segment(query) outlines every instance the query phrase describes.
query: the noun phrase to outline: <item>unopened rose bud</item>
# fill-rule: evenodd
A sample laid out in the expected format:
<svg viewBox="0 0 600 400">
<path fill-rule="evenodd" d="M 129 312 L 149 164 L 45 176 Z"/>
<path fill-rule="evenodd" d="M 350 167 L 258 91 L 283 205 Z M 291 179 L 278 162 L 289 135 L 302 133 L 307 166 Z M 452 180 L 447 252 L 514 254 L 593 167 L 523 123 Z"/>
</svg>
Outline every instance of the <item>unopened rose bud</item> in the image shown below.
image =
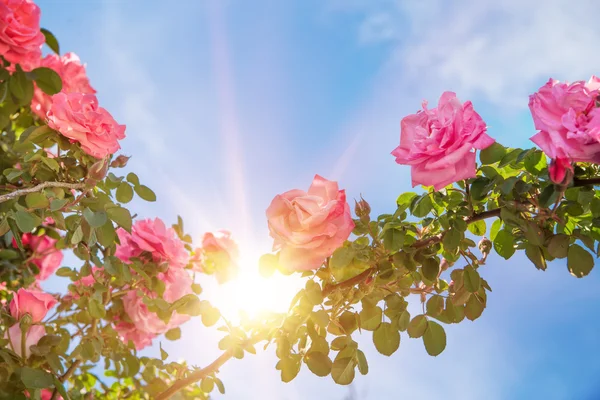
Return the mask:
<svg viewBox="0 0 600 400">
<path fill-rule="evenodd" d="M 450 265 L 449 265 L 448 261 L 444 258 L 443 257 L 440 263 L 440 267 L 441 271 L 444 271 L 448 269 Z"/>
<path fill-rule="evenodd" d="M 110 166 L 113 168 L 122 168 L 126 166 L 128 161 L 131 157 L 128 157 L 123 155 L 119 155 L 111 162 Z"/>
<path fill-rule="evenodd" d="M 99 181 L 103 179 L 106 175 L 108 170 L 108 164 L 107 159 L 102 159 L 93 164 L 88 170 L 88 174 L 87 177 L 90 181 L 94 180 L 95 181 Z"/>
<path fill-rule="evenodd" d="M 21 331 L 26 332 L 28 331 L 30 326 L 31 326 L 33 319 L 32 321 L 32 316 L 28 313 L 27 313 L 23 315 L 20 320 L 20 327 Z"/>
<path fill-rule="evenodd" d="M 370 206 L 367 201 L 364 200 L 361 195 L 361 200 L 357 202 L 355 199 L 355 214 L 362 220 L 368 222 L 370 218 L 371 207 Z"/>
<path fill-rule="evenodd" d="M 478 244 L 478 246 L 479 250 L 483 253 L 488 253 L 491 251 L 492 247 L 492 242 L 488 239 L 485 237 L 483 237 Z"/>
</svg>

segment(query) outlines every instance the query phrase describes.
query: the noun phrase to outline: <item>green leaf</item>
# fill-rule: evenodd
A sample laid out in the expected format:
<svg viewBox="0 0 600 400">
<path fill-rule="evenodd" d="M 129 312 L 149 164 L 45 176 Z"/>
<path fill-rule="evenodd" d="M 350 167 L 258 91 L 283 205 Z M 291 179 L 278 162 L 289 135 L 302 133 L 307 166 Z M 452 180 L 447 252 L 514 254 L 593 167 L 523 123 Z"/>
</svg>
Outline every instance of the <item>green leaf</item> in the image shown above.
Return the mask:
<svg viewBox="0 0 600 400">
<path fill-rule="evenodd" d="M 11 93 L 18 102 L 19 105 L 25 105 L 30 103 L 33 97 L 33 93 L 34 89 L 33 82 L 29 80 L 27 76 L 19 66 L 17 69 L 11 76 L 9 82 L 9 89 Z"/>
<path fill-rule="evenodd" d="M 57 72 L 56 72 L 50 68 L 44 67 L 39 67 L 31 71 L 37 85 L 43 92 L 51 96 L 58 93 L 62 90 L 63 84 L 61 79 Z"/>
<path fill-rule="evenodd" d="M 66 199 L 53 199 L 50 203 L 50 211 L 58 211 L 68 203 L 68 200 Z"/>
<path fill-rule="evenodd" d="M 301 365 L 299 361 L 295 358 L 287 357 L 289 358 L 281 359 L 280 361 L 281 377 L 282 381 L 286 383 L 292 381 L 296 377 L 299 372 Z"/>
<path fill-rule="evenodd" d="M 3 260 L 13 260 L 19 257 L 19 253 L 11 249 L 0 249 L 0 259 Z"/>
<path fill-rule="evenodd" d="M 436 282 L 440 269 L 440 264 L 436 258 L 428 258 L 423 261 L 422 268 L 422 273 L 424 277 L 428 280 L 432 282 Z"/>
<path fill-rule="evenodd" d="M 387 356 L 391 356 L 399 347 L 400 343 L 400 335 L 397 329 L 393 327 L 390 323 L 386 322 L 382 322 L 377 329 L 373 332 L 373 341 L 376 348 L 380 353 Z"/>
<path fill-rule="evenodd" d="M 556 235 L 551 238 L 548 244 L 547 248 L 548 252 L 552 257 L 561 259 L 567 257 L 569 248 L 570 238 L 569 236 L 561 233 Z"/>
<path fill-rule="evenodd" d="M 596 218 L 600 217 L 600 199 L 596 197 L 594 197 L 591 202 L 590 208 L 592 213 L 593 217 Z"/>
<path fill-rule="evenodd" d="M 385 249 L 392 253 L 396 252 L 402 248 L 404 244 L 405 232 L 401 229 L 389 228 L 391 229 L 386 230 L 384 234 L 383 240 Z"/>
<path fill-rule="evenodd" d="M 116 193 L 116 200 L 122 203 L 127 203 L 131 201 L 133 197 L 133 190 L 130 184 L 129 184 L 125 182 L 121 182 L 117 188 Z"/>
<path fill-rule="evenodd" d="M 200 386 L 201 390 L 205 393 L 211 393 L 214 388 L 215 382 L 212 378 L 208 377 L 201 381 L 201 385 Z"/>
<path fill-rule="evenodd" d="M 141 185 L 135 185 L 134 188 L 136 194 L 145 201 L 152 202 L 156 201 L 156 196 L 154 192 L 149 188 L 147 186 Z"/>
<path fill-rule="evenodd" d="M 502 184 L 500 188 L 501 192 L 505 195 L 506 195 L 510 194 L 515 186 L 515 184 L 520 180 L 516 177 L 508 177 Z"/>
<path fill-rule="evenodd" d="M 278 269 L 278 257 L 273 254 L 265 254 L 260 257 L 259 262 L 259 271 L 260 275 L 266 278 L 272 276 L 274 272 Z"/>
<path fill-rule="evenodd" d="M 515 161 L 520 154 L 521 153 L 521 149 L 513 149 L 503 156 L 499 163 L 498 168 L 502 168 L 507 165 L 510 164 Z"/>
<path fill-rule="evenodd" d="M 39 143 L 43 142 L 47 138 L 55 132 L 45 124 L 41 126 L 33 126 L 23 131 L 19 137 L 19 142 L 22 143 L 30 142 L 35 143 Z"/>
<path fill-rule="evenodd" d="M 427 329 L 428 321 L 425 315 L 416 315 L 410 322 L 407 330 L 410 338 L 417 338 L 423 336 L 423 335 Z"/>
<path fill-rule="evenodd" d="M 83 215 L 85 219 L 89 224 L 93 228 L 99 228 L 103 226 L 107 221 L 107 215 L 105 211 L 94 212 L 88 208 L 84 208 Z"/>
<path fill-rule="evenodd" d="M 44 28 L 39 29 L 44 36 L 46 45 L 57 54 L 60 55 L 60 50 L 58 41 L 54 35 L 48 30 Z"/>
<path fill-rule="evenodd" d="M 544 242 L 544 233 L 540 227 L 533 221 L 529 221 L 527 224 L 527 228 L 525 231 L 525 236 L 530 243 L 537 246 L 543 246 Z"/>
<path fill-rule="evenodd" d="M 470 297 L 465 306 L 464 311 L 466 318 L 472 321 L 480 317 L 485 307 L 478 299 L 477 296 L 473 296 Z"/>
<path fill-rule="evenodd" d="M 344 385 L 349 385 L 353 381 L 355 374 L 355 360 L 351 357 L 346 357 L 337 359 L 333 362 L 331 374 L 333 379 L 337 384 Z"/>
<path fill-rule="evenodd" d="M 414 198 L 411 204 L 411 214 L 419 218 L 425 217 L 431 211 L 433 207 L 431 199 L 429 193 L 425 193 L 420 196 Z"/>
<path fill-rule="evenodd" d="M 468 230 L 472 233 L 477 236 L 484 236 L 486 232 L 487 229 L 486 224 L 484 220 L 478 220 L 480 221 L 473 222 L 468 225 Z"/>
<path fill-rule="evenodd" d="M 448 230 L 444 235 L 442 241 L 444 248 L 449 251 L 452 251 L 458 248 L 459 245 L 464 236 L 464 233 L 458 230 L 453 228 Z"/>
<path fill-rule="evenodd" d="M 106 310 L 104 307 L 99 301 L 94 298 L 90 298 L 88 305 L 88 311 L 91 317 L 97 319 L 101 319 L 105 317 L 106 315 Z"/>
<path fill-rule="evenodd" d="M 305 292 L 309 301 L 314 305 L 318 305 L 323 301 L 323 297 L 321 288 L 319 284 L 312 280 L 307 280 L 305 287 Z"/>
<path fill-rule="evenodd" d="M 166 331 L 165 336 L 168 340 L 173 341 L 180 339 L 181 335 L 181 329 L 178 327 Z"/>
<path fill-rule="evenodd" d="M 547 208 L 554 204 L 560 194 L 560 191 L 556 190 L 555 185 L 550 184 L 544 188 L 538 198 L 540 206 L 544 208 Z"/>
<path fill-rule="evenodd" d="M 358 368 L 359 372 L 363 375 L 367 374 L 369 369 L 368 367 L 368 363 L 365 354 L 361 350 L 357 350 L 357 358 Z"/>
<path fill-rule="evenodd" d="M 546 270 L 547 266 L 546 261 L 543 255 L 541 248 L 537 246 L 530 243 L 525 243 L 525 252 L 530 261 L 535 265 L 537 269 Z"/>
<path fill-rule="evenodd" d="M 502 227 L 503 222 L 502 221 L 501 219 L 496 219 L 493 223 L 491 228 L 490 231 L 490 240 L 494 241 L 498 233 Z"/>
<path fill-rule="evenodd" d="M 75 245 L 82 241 L 83 239 L 84 234 L 81 225 L 79 225 L 73 234 L 71 238 L 71 244 L 73 244 Z"/>
<path fill-rule="evenodd" d="M 21 232 L 26 233 L 30 232 L 41 223 L 41 219 L 37 215 L 29 213 L 25 211 L 20 210 L 15 212 L 15 218 L 17 225 Z"/>
<path fill-rule="evenodd" d="M 503 146 L 498 143 L 494 143 L 486 148 L 480 151 L 480 160 L 482 165 L 487 165 L 495 163 L 499 161 L 503 158 L 507 151 L 507 149 Z"/>
<path fill-rule="evenodd" d="M 408 192 L 401 194 L 397 199 L 397 206 L 404 209 L 408 208 L 415 197 L 417 197 L 417 194 L 412 192 Z"/>
<path fill-rule="evenodd" d="M 47 197 L 42 193 L 37 192 L 33 193 L 26 194 L 25 200 L 27 207 L 32 209 L 36 209 L 45 208 L 49 206 L 49 201 Z"/>
<path fill-rule="evenodd" d="M 434 295 L 427 301 L 426 306 L 427 314 L 434 317 L 439 316 L 443 310 L 444 306 L 444 299 L 443 297 Z"/>
<path fill-rule="evenodd" d="M 126 176 L 126 180 L 135 186 L 139 185 L 140 184 L 138 176 L 134 173 L 131 172 Z"/>
<path fill-rule="evenodd" d="M 132 223 L 132 219 L 130 213 L 126 208 L 120 207 L 111 207 L 106 209 L 106 213 L 109 218 L 123 228 L 128 232 L 131 232 Z"/>
<path fill-rule="evenodd" d="M 503 229 L 498 232 L 493 242 L 494 248 L 499 255 L 508 260 L 515 252 L 514 242 L 514 238 L 512 234 L 507 230 Z"/>
<path fill-rule="evenodd" d="M 423 336 L 423 340 L 427 353 L 432 356 L 436 356 L 442 353 L 446 346 L 446 335 L 443 327 L 434 321 L 429 321 L 427 328 Z"/>
<path fill-rule="evenodd" d="M 161 360 L 163 361 L 167 359 L 168 357 L 168 353 L 162 349 L 162 343 L 159 343 L 159 347 L 161 356 Z"/>
<path fill-rule="evenodd" d="M 589 274 L 594 266 L 594 260 L 591 254 L 583 248 L 577 244 L 574 244 L 569 247 L 568 251 L 567 264 L 569 271 L 574 277 L 580 278 Z"/>
<path fill-rule="evenodd" d="M 41 389 L 51 387 L 54 383 L 54 376 L 42 370 L 34 369 L 26 366 L 22 367 L 20 372 L 21 380 L 26 388 L 33 389 Z"/>
<path fill-rule="evenodd" d="M 316 375 L 322 377 L 326 376 L 330 374 L 332 370 L 332 362 L 330 358 L 326 355 L 320 352 L 312 351 L 307 353 L 305 357 L 305 361 L 310 371 Z"/>
<path fill-rule="evenodd" d="M 492 183 L 493 181 L 488 178 L 479 176 L 481 177 L 476 178 L 474 182 L 471 184 L 471 188 L 470 192 L 472 199 L 479 201 L 484 199 L 492 188 Z"/>
<path fill-rule="evenodd" d="M 467 291 L 474 293 L 478 291 L 480 287 L 481 283 L 481 279 L 479 273 L 470 265 L 465 267 L 463 277 L 463 283 Z"/>
<path fill-rule="evenodd" d="M 373 331 L 379 327 L 382 321 L 383 313 L 382 309 L 378 305 L 373 307 L 363 307 L 359 315 L 360 317 L 360 325 L 362 329 L 369 331 Z"/>
</svg>

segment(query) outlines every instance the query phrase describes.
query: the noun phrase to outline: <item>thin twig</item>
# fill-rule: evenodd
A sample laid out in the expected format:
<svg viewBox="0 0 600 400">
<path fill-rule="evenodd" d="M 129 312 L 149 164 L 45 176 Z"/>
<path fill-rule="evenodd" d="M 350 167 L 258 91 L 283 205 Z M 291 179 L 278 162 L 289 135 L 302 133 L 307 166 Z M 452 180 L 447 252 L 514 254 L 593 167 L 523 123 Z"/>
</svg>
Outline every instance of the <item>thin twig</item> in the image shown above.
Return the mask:
<svg viewBox="0 0 600 400">
<path fill-rule="evenodd" d="M 85 188 L 85 183 L 78 183 L 56 182 L 45 182 L 38 185 L 32 187 L 16 190 L 12 192 L 6 194 L 0 195 L 0 203 L 5 202 L 12 199 L 17 198 L 26 194 L 38 192 L 46 188 L 55 187 L 71 189 L 80 190 Z"/>
<path fill-rule="evenodd" d="M 156 396 L 155 400 L 166 400 L 185 387 L 202 379 L 211 373 L 215 372 L 233 356 L 232 350 L 226 351 L 208 366 L 202 369 L 195 371 L 186 377 L 175 381 L 168 389 Z"/>
</svg>

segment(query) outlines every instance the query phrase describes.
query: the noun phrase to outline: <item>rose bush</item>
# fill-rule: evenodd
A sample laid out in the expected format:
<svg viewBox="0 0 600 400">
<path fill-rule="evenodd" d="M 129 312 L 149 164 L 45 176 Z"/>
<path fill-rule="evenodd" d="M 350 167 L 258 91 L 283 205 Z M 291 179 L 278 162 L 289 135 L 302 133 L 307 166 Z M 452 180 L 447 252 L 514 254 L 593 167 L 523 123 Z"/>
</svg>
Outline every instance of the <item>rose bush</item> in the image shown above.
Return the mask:
<svg viewBox="0 0 600 400">
<path fill-rule="evenodd" d="M 61 56 L 56 38 L 48 31 L 39 31 L 40 9 L 30 0 L 0 0 L 0 89 L 4 89 L 0 109 L 0 399 L 167 399 L 177 394 L 180 399 L 207 399 L 214 390 L 225 392 L 217 373 L 229 359 L 256 353 L 256 344 L 273 345 L 278 361 L 275 366 L 284 382 L 292 381 L 304 366 L 317 376 L 330 376 L 337 384 L 347 385 L 370 368 L 355 335 L 370 334 L 377 352 L 389 357 L 399 349 L 401 336 L 421 340 L 427 353 L 435 357 L 446 349 L 445 326 L 479 318 L 485 310 L 492 285 L 484 278 L 486 261 L 492 252 L 507 260 L 521 249 L 536 268 L 544 271 L 551 260 L 566 260 L 567 273 L 579 279 L 591 273 L 600 250 L 600 194 L 594 187 L 600 184 L 599 78 L 569 84 L 551 80 L 530 97 L 530 107 L 537 132 L 532 139 L 541 149 L 509 149 L 495 142 L 470 101 L 461 103 L 453 92 L 443 92 L 437 106 L 402 118 L 400 144 L 393 152 L 397 163 L 411 166 L 412 184 L 427 186 L 421 193 L 402 193 L 389 212 L 376 216 L 366 199 L 355 200 L 354 216 L 339 184 L 317 175 L 307 191 L 295 189 L 276 196 L 266 210 L 266 225 L 274 241 L 273 252 L 261 256 L 258 267 L 262 275 L 298 273 L 306 282 L 285 313 L 264 313 L 235 324 L 223 318 L 201 289 L 208 275 L 215 275 L 219 284 L 235 277 L 241 255 L 233 233 L 223 230 L 204 233 L 196 245 L 179 218 L 171 227 L 160 219 L 137 219 L 128 207 L 134 196 L 156 202 L 156 195 L 132 172 L 120 174 L 130 157 L 117 153 L 125 131 L 98 102 L 80 61 L 72 52 Z M 159 343 L 157 351 L 138 352 L 161 340 L 178 340 L 184 332 L 180 326 L 197 317 L 206 328 L 219 324 L 221 355 L 203 369 L 172 361 Z M 67 283 L 62 293 L 44 293 L 39 283 L 53 275 Z M 40 57 L 42 40 L 57 54 Z M 71 255 L 68 266 L 63 266 L 63 253 Z"/>
</svg>

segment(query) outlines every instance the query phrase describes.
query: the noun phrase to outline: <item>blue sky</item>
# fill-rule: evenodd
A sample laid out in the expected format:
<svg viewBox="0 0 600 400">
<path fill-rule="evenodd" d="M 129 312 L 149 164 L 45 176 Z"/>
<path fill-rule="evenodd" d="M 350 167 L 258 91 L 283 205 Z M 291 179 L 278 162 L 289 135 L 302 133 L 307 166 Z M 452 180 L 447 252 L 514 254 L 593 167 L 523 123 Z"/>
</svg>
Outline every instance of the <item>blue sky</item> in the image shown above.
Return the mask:
<svg viewBox="0 0 600 400">
<path fill-rule="evenodd" d="M 42 9 L 42 25 L 58 35 L 62 51 L 75 51 L 88 66 L 88 73 L 102 105 L 128 128 L 122 151 L 133 156 L 128 167 L 159 194 L 157 203 L 136 202 L 133 206 L 142 217 L 159 216 L 169 223 L 180 213 L 197 241 L 204 231 L 221 228 L 231 229 L 250 258 L 271 247 L 263 212 L 274 195 L 293 188 L 307 188 L 315 172 L 338 181 L 351 200 L 362 194 L 379 214 L 393 209 L 396 195 L 410 188 L 409 168 L 396 165 L 390 152 L 398 143 L 400 118 L 419 109 L 423 98 L 434 104 L 443 90 L 454 90 L 463 101 L 470 99 L 489 125 L 489 134 L 508 147 L 531 146 L 528 138 L 534 134 L 527 108 L 527 97 L 551 76 L 561 80 L 588 79 L 591 74 L 600 74 L 600 54 L 597 50 L 600 4 L 592 0 L 566 1 L 507 0 L 503 1 L 282 0 L 185 0 L 174 3 L 153 1 L 37 0 Z M 570 276 L 563 262 L 553 262 L 545 273 L 537 271 L 522 254 L 504 263 L 494 254 L 481 273 L 492 287 L 487 309 L 479 320 L 448 327 L 448 349 L 437 358 L 427 356 L 420 341 L 403 336 L 400 350 L 389 359 L 376 352 L 367 334 L 360 339 L 370 364 L 370 374 L 356 378 L 353 388 L 361 399 L 411 398 L 416 399 L 599 399 L 600 274 L 596 271 L 580 281 Z M 350 391 L 303 369 L 293 383 L 280 383 L 273 348 L 259 354 L 227 364 L 220 372 L 230 399 L 343 399 Z M 239 305 L 250 296 L 275 309 L 285 307 L 299 281 L 283 276 L 266 283 L 253 278 L 224 288 L 220 295 L 209 281 L 207 294 L 227 308 L 234 296 Z M 191 364 L 206 365 L 217 356 L 218 334 L 194 321 L 183 326 L 183 340 L 162 343 L 173 359 L 186 358 Z M 255 265 L 248 261 L 243 276 L 253 276 Z M 158 357 L 158 346 L 147 351 Z M 274 297 L 261 295 L 270 290 Z"/>
</svg>

